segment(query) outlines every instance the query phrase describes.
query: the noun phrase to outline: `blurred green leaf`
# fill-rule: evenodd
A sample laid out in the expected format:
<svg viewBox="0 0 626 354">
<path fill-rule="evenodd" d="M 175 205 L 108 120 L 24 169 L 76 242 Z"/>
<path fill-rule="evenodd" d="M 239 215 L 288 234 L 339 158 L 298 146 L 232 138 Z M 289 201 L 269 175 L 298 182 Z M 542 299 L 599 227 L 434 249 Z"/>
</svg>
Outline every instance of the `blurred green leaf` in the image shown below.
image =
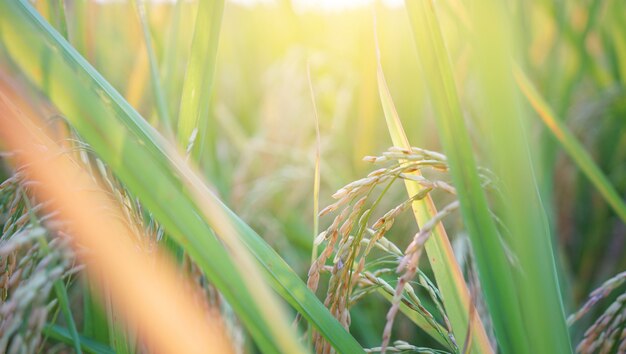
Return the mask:
<svg viewBox="0 0 626 354">
<path fill-rule="evenodd" d="M 607 177 L 596 164 L 590 155 L 562 121 L 554 113 L 550 107 L 524 73 L 519 67 L 514 67 L 514 75 L 519 87 L 539 116 L 555 138 L 606 200 L 621 220 L 626 224 L 626 205 Z"/>
<path fill-rule="evenodd" d="M 216 58 L 223 12 L 224 0 L 200 0 L 196 17 L 190 56 L 188 60 L 178 118 L 177 139 L 180 146 L 192 153 L 195 159 L 199 160 L 208 131 L 209 104 L 213 85 Z"/>
<path fill-rule="evenodd" d="M 501 275 L 512 282 L 518 300 L 504 308 L 490 310 L 503 351 L 510 353 L 572 353 L 568 329 L 566 325 L 552 238 L 544 205 L 540 195 L 535 174 L 536 145 L 529 138 L 528 116 L 522 111 L 512 72 L 512 62 L 518 53 L 517 40 L 525 28 L 516 27 L 511 9 L 498 0 L 485 0 L 473 4 L 470 13 L 473 29 L 468 38 L 474 52 L 472 61 L 476 74 L 477 95 L 473 98 L 479 108 L 473 113 L 480 118 L 480 139 L 485 152 L 485 160 L 498 179 L 498 185 L 503 197 L 501 202 L 494 202 L 494 211 L 503 221 L 507 231 L 503 237 L 511 252 L 510 272 Z M 484 289 L 488 304 L 506 296 L 502 293 L 490 292 Z M 511 316 L 512 311 L 518 311 L 522 318 Z M 493 257 L 493 249 L 481 257 Z M 485 269 L 479 267 L 479 273 L 483 278 Z M 481 240 L 484 235 L 480 235 L 476 241 Z M 508 306 L 516 306 L 516 310 Z"/>
</svg>

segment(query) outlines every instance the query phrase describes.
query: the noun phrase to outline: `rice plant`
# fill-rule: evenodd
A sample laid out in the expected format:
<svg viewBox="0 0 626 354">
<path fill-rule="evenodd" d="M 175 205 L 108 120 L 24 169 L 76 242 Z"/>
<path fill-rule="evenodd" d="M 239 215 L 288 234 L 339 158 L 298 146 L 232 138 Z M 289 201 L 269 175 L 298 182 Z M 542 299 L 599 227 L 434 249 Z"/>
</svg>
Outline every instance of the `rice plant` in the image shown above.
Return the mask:
<svg viewBox="0 0 626 354">
<path fill-rule="evenodd" d="M 9 0 L 0 2 L 0 352 L 5 353 L 559 353 L 626 353 L 626 94 L 626 5 L 616 0 L 529 1 L 459 0 L 352 1 L 172 0 Z"/>
</svg>

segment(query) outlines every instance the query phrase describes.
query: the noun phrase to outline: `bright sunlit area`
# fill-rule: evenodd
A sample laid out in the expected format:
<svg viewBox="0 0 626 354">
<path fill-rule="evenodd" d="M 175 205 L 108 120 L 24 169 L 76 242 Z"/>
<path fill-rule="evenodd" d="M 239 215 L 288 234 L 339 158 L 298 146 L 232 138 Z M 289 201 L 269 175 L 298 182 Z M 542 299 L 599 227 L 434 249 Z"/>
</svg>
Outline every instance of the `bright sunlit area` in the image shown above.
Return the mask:
<svg viewBox="0 0 626 354">
<path fill-rule="evenodd" d="M 593 354 L 626 353 L 626 4 L 619 0 L 147 0 L 0 0 L 0 353 L 192 354 L 209 353 L 258 353 Z"/>
</svg>

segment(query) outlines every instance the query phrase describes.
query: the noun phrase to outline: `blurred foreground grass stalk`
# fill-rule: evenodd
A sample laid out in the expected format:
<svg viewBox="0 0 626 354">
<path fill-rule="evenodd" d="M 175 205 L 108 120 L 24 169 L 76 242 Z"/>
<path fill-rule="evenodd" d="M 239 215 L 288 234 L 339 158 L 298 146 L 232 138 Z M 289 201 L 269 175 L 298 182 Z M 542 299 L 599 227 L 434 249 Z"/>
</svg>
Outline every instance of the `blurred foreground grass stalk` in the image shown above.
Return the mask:
<svg viewBox="0 0 626 354">
<path fill-rule="evenodd" d="M 78 247 L 85 247 L 91 251 L 81 253 L 90 275 L 95 279 L 101 279 L 100 287 L 109 289 L 128 320 L 139 327 L 149 346 L 154 346 L 161 352 L 205 353 L 211 347 L 222 353 L 234 353 L 233 348 L 222 326 L 220 317 L 208 316 L 202 311 L 198 311 L 198 304 L 194 302 L 192 294 L 198 290 L 182 282 L 173 264 L 161 256 L 135 252 L 134 238 L 119 209 L 105 191 L 98 186 L 91 176 L 66 154 L 47 136 L 45 127 L 28 104 L 7 86 L 7 82 L 0 81 L 0 136 L 4 144 L 15 152 L 12 161 L 16 166 L 34 186 L 34 192 L 38 200 L 45 202 L 50 212 L 59 213 L 56 217 L 73 237 L 73 244 Z M 187 292 L 180 289 L 192 289 Z"/>
</svg>

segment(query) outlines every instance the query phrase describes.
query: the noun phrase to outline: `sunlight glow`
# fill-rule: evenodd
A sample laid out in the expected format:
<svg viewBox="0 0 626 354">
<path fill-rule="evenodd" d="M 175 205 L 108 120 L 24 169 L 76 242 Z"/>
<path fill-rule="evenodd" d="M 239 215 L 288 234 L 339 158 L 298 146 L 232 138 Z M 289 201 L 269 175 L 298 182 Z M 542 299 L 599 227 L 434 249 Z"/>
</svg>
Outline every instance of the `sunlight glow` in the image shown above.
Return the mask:
<svg viewBox="0 0 626 354">
<path fill-rule="evenodd" d="M 376 0 L 292 0 L 292 4 L 297 12 L 319 11 L 333 12 L 349 10 L 361 8 L 372 4 Z M 277 5 L 277 0 L 229 0 L 231 3 L 243 6 L 250 7 L 258 5 Z M 403 0 L 381 0 L 381 3 L 389 7 L 399 7 L 403 5 Z M 122 3 L 130 0 L 93 0 L 98 3 Z M 177 0 L 144 0 L 146 1 L 159 4 L 166 3 L 175 3 Z"/>
</svg>

